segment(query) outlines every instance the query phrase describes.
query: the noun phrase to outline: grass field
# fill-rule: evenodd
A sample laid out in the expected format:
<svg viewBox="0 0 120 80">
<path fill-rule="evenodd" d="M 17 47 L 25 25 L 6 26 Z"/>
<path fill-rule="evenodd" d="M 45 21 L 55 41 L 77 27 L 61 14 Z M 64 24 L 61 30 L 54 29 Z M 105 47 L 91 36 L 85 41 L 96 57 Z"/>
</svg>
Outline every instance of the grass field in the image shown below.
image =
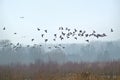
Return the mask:
<svg viewBox="0 0 120 80">
<path fill-rule="evenodd" d="M 120 80 L 120 61 L 115 61 L 113 62 L 102 62 L 86 63 L 73 63 L 71 62 L 60 65 L 56 63 L 51 62 L 47 63 L 37 63 L 39 62 L 32 64 L 28 65 L 18 64 L 4 65 L 0 66 L 0 80 Z"/>
</svg>

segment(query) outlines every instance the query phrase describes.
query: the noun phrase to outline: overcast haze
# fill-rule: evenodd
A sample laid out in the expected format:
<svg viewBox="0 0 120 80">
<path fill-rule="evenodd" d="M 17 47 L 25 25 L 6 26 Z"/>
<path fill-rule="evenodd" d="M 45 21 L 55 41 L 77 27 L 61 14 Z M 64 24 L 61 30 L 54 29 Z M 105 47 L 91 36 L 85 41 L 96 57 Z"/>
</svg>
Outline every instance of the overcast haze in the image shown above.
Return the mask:
<svg viewBox="0 0 120 80">
<path fill-rule="evenodd" d="M 58 33 L 58 27 L 62 26 L 65 27 L 83 29 L 87 31 L 87 32 L 91 32 L 92 30 L 96 30 L 96 32 L 100 33 L 104 33 L 104 32 L 108 35 L 106 38 L 100 39 L 98 40 L 107 40 L 111 41 L 112 40 L 116 40 L 120 39 L 119 34 L 120 36 L 120 1 L 118 0 L 0 0 L 0 40 L 3 39 L 8 39 L 12 41 L 17 43 L 18 42 L 30 44 L 33 43 L 30 41 L 32 37 L 36 39 L 34 43 L 43 43 L 43 41 L 40 37 L 40 33 L 43 33 L 41 32 L 37 32 L 36 28 L 38 27 L 43 30 L 46 29 L 48 30 L 48 35 L 50 35 L 45 37 L 49 37 L 47 38 L 52 39 L 52 34 L 57 33 Z M 72 39 L 68 41 L 66 39 L 61 42 L 66 43 L 85 42 L 83 38 L 76 41 Z M 111 33 L 110 30 L 112 27 L 114 31 L 114 33 Z M 12 34 L 15 32 L 19 33 L 16 36 Z M 6 31 L 1 30 L 3 29 L 1 28 L 6 27 Z M 48 43 L 53 43 L 53 41 L 49 41 Z M 24 17 L 23 19 L 19 18 L 23 16 Z M 90 39 L 93 40 L 97 40 L 95 39 Z M 59 42 L 59 41 L 60 40 L 56 41 Z"/>
</svg>

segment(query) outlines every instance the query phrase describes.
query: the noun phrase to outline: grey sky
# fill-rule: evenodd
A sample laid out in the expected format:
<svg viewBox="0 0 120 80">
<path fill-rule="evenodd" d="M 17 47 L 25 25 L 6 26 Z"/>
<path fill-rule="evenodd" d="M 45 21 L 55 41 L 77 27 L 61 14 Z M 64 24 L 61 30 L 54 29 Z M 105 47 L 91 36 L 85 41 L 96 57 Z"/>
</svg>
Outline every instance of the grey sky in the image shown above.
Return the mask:
<svg viewBox="0 0 120 80">
<path fill-rule="evenodd" d="M 19 42 L 24 43 L 31 44 L 31 38 L 35 38 L 37 40 L 33 43 L 43 42 L 43 41 L 40 37 L 40 33 L 37 32 L 36 29 L 38 27 L 44 30 L 44 29 L 48 29 L 49 34 L 47 35 L 50 35 L 45 37 L 48 37 L 50 40 L 52 36 L 50 36 L 54 33 L 58 33 L 58 27 L 62 26 L 65 27 L 73 28 L 84 29 L 88 31 L 86 32 L 92 32 L 90 31 L 95 30 L 98 32 L 102 33 L 104 32 L 108 34 L 108 37 L 101 39 L 98 40 L 116 40 L 120 39 L 119 34 L 120 36 L 120 1 L 118 0 L 0 0 L 0 39 L 9 39 L 13 42 Z M 76 41 L 72 39 L 70 40 L 65 40 L 61 42 L 65 43 L 69 43 L 74 42 L 72 43 L 79 42 L 85 42 L 84 39 L 84 38 Z M 110 33 L 110 29 L 112 28 L 114 29 L 114 33 Z M 6 31 L 4 31 L 1 29 L 5 26 L 6 27 Z M 16 36 L 12 34 L 15 32 L 19 33 Z M 20 19 L 21 16 L 24 16 L 24 19 Z M 53 41 L 49 41 L 49 43 L 53 43 Z M 93 40 L 97 40 L 95 39 L 90 39 Z M 56 41 L 59 42 L 59 41 L 60 40 Z M 26 36 L 25 38 L 23 37 Z"/>
</svg>

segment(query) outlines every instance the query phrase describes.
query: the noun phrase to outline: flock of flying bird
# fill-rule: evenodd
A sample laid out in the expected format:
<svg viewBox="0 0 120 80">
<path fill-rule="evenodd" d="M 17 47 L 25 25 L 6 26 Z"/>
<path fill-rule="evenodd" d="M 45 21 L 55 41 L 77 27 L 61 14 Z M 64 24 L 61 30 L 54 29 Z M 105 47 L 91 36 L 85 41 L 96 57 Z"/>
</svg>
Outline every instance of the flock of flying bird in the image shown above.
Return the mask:
<svg viewBox="0 0 120 80">
<path fill-rule="evenodd" d="M 60 35 L 56 34 L 52 35 L 54 36 L 53 41 L 56 41 L 56 39 L 60 39 L 61 41 L 65 39 L 66 37 L 67 39 L 74 38 L 76 40 L 78 40 L 79 37 L 86 37 L 84 38 L 93 37 L 91 36 L 98 38 L 102 37 L 106 37 L 107 35 L 105 33 L 99 34 L 95 32 L 97 31 L 93 30 L 93 32 L 89 34 L 85 32 L 87 31 L 83 30 L 79 30 L 75 28 L 72 30 L 71 29 L 67 27 L 65 28 L 63 27 L 59 27 L 58 31 L 59 30 L 60 31 Z M 46 41 L 47 43 L 49 39 L 43 37 L 47 34 L 41 34 L 41 38 L 43 38 L 46 44 Z M 16 49 L 22 47 L 20 43 L 18 43 L 14 46 L 12 47 Z M 57 45 L 59 46 L 54 46 L 54 48 L 64 48 L 62 49 L 66 48 L 60 44 Z M 41 31 L 41 29 L 40 28 L 36 28 L 36 31 Z M 48 30 L 44 30 L 45 33 L 48 33 Z M 35 39 L 33 38 L 31 40 L 33 43 Z M 3 27 L 4 32 L 6 29 L 6 27 Z M 53 47 L 50 46 L 47 48 L 51 49 Z M 89 39 L 86 39 L 88 40 L 84 40 L 87 42 L 89 42 Z M 36 48 L 34 47 L 38 44 L 34 44 L 33 48 Z M 113 30 L 111 27 L 111 32 L 113 32 Z M 17 35 L 16 31 L 14 34 L 15 35 Z M 13 45 L 13 43 L 10 43 L 10 45 Z M 30 47 L 30 45 L 27 45 L 27 47 Z M 40 47 L 43 45 L 39 45 Z"/>
</svg>

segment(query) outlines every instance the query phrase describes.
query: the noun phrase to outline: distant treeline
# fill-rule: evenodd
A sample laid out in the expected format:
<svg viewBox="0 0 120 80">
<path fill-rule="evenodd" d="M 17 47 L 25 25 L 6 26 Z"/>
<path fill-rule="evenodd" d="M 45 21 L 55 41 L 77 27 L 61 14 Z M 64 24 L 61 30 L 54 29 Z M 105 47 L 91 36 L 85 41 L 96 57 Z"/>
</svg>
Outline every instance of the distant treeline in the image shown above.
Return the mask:
<svg viewBox="0 0 120 80">
<path fill-rule="evenodd" d="M 83 62 L 102 62 L 115 61 L 120 60 L 120 41 L 100 42 L 94 42 L 87 44 L 60 44 L 65 47 L 64 49 L 60 48 L 58 48 L 48 49 L 48 45 L 49 46 L 53 47 L 58 44 L 45 44 L 47 45 L 42 44 L 42 47 L 40 44 L 36 44 L 28 47 L 27 45 L 14 44 L 12 43 L 8 40 L 3 40 L 1 41 L 0 42 L 0 65 L 15 63 L 19 63 L 26 64 L 34 63 L 36 60 L 40 60 L 46 63 L 51 61 L 52 62 L 56 62 L 60 64 L 64 64 L 68 62 L 74 62 L 78 63 Z M 17 48 L 15 47 L 13 46 L 17 46 Z"/>
</svg>

